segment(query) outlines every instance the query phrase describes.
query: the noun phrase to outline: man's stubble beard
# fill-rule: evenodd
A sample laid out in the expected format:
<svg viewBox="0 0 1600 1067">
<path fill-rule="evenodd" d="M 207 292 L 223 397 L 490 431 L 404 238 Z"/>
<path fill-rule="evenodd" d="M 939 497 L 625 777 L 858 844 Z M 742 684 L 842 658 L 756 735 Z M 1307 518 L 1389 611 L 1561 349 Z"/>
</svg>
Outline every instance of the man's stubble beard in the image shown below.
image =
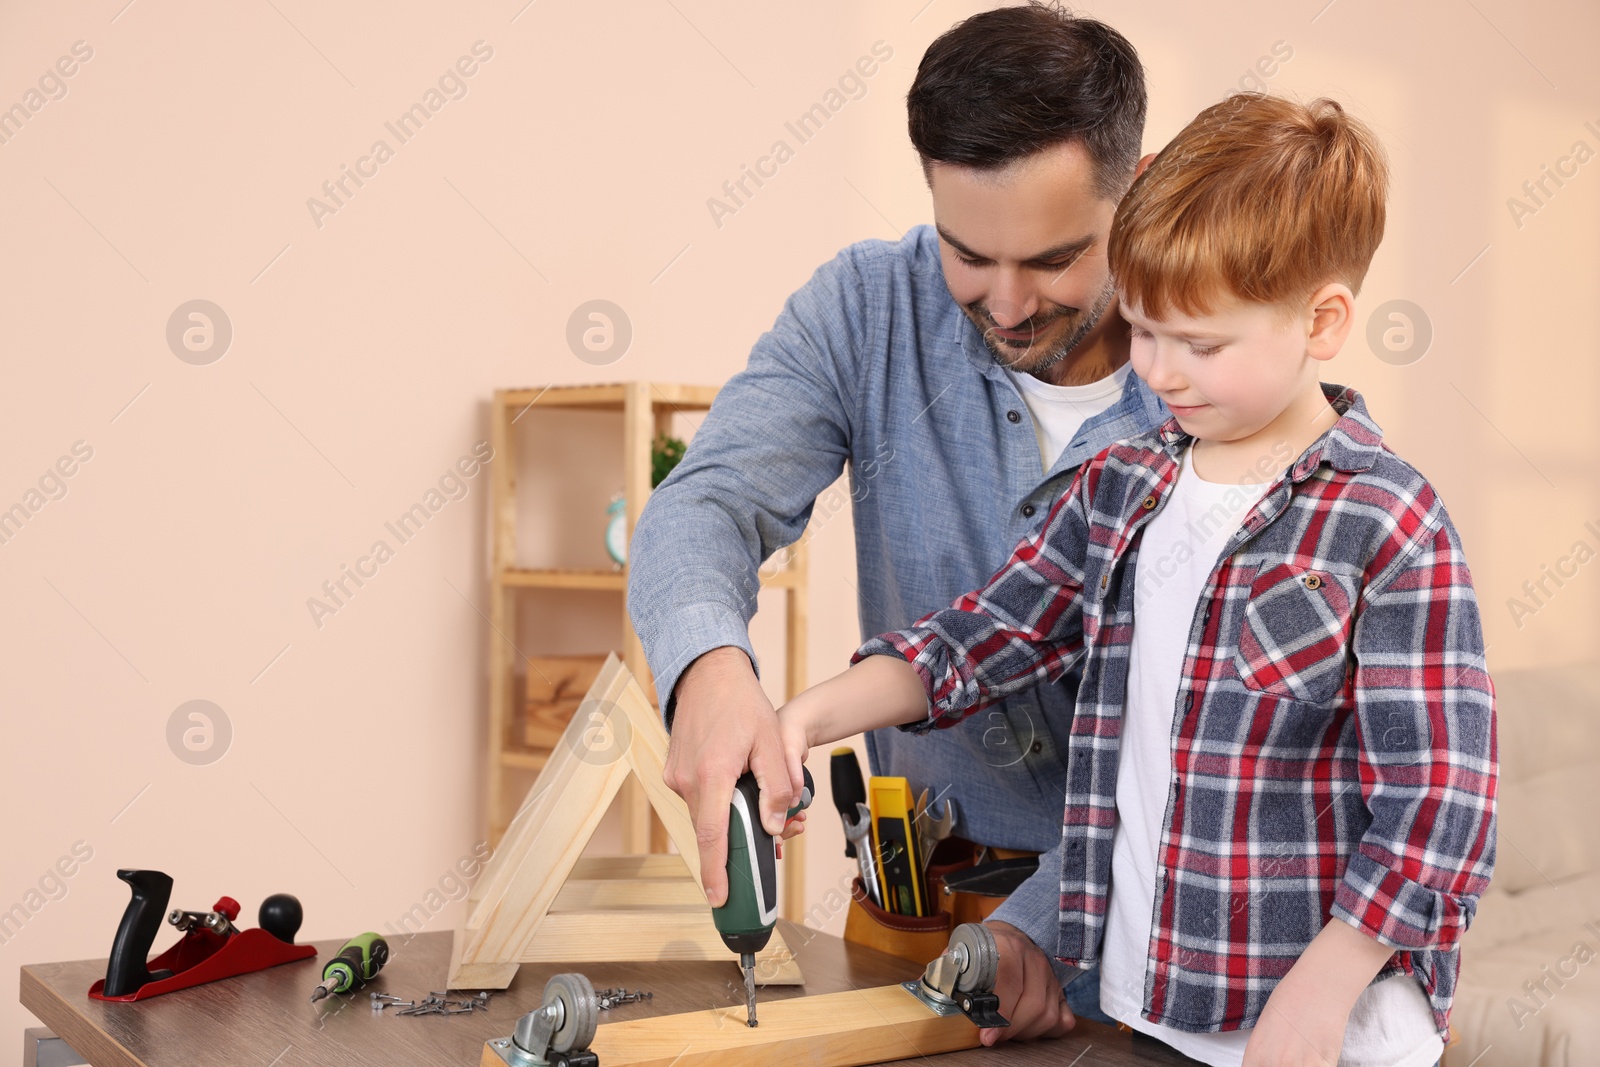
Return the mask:
<svg viewBox="0 0 1600 1067">
<path fill-rule="evenodd" d="M 1115 296 L 1115 285 L 1109 278 L 1106 286 L 1092 309 L 1071 333 L 1043 354 L 1030 366 L 1021 365 L 1034 351 L 1031 347 L 1023 351 L 1020 357 L 1002 341 L 992 337 L 980 322 L 975 322 L 985 345 L 999 364 L 1015 373 L 1027 373 L 1039 377 L 1065 359 L 1098 324 Z M 979 314 L 968 307 L 969 317 L 977 318 Z"/>
</svg>

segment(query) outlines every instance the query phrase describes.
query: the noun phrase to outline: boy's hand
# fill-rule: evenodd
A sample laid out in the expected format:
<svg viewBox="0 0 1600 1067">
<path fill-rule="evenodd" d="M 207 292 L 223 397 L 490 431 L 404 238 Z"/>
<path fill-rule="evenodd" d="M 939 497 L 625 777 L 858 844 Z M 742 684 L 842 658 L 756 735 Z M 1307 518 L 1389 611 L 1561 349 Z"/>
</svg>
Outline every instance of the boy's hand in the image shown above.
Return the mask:
<svg viewBox="0 0 1600 1067">
<path fill-rule="evenodd" d="M 806 690 L 777 710 L 777 730 L 784 763 L 791 780 L 803 780 L 803 767 L 811 745 L 807 712 L 816 698 L 811 697 L 811 690 Z"/>
<path fill-rule="evenodd" d="M 1249 1038 L 1241 1065 L 1248 1067 L 1333 1067 L 1338 1063 L 1350 1011 L 1364 989 L 1394 950 L 1338 918 L 1331 918 L 1273 990 Z"/>
<path fill-rule="evenodd" d="M 1248 1040 L 1242 1063 L 1243 1067 L 1336 1067 L 1339 1060 L 1349 1009 L 1304 982 L 1295 982 L 1292 970 L 1279 983 L 1270 996 Z"/>
<path fill-rule="evenodd" d="M 980 1040 L 986 1047 L 1008 1040 L 1062 1037 L 1075 1027 L 1076 1020 L 1068 1006 L 1058 979 L 1047 957 L 1037 944 L 1019 929 L 1003 921 L 987 921 L 986 925 L 994 935 L 999 955 L 996 985 L 1000 1013 L 1012 1022 L 1009 1027 L 980 1029 Z"/>
</svg>

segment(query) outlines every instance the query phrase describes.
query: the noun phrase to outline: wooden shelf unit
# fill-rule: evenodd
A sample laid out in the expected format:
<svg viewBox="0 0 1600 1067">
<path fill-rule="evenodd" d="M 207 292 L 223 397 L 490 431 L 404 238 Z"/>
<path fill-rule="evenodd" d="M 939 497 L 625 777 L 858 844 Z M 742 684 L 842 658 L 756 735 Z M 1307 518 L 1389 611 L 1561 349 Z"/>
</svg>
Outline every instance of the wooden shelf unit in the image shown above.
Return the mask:
<svg viewBox="0 0 1600 1067">
<path fill-rule="evenodd" d="M 491 441 L 497 461 L 491 466 L 491 555 L 489 689 L 488 816 L 490 844 L 498 844 L 513 815 L 504 797 L 506 769 L 539 770 L 550 751 L 528 746 L 516 726 L 522 717 L 513 710 L 515 598 L 519 590 L 590 590 L 626 593 L 628 569 L 522 568 L 516 564 L 516 454 L 513 440 L 514 424 L 548 409 L 616 412 L 622 416 L 625 532 L 629 541 L 651 491 L 651 445 L 657 436 L 670 433 L 673 414 L 709 410 L 717 387 L 645 382 L 620 383 L 503 389 L 495 391 L 491 411 Z M 808 608 L 806 538 L 801 538 L 782 569 L 770 574 L 763 566 L 761 586 L 785 591 L 786 657 L 785 698 L 803 690 Z M 666 850 L 666 837 L 641 790 L 632 782 L 622 788 L 623 849 L 631 854 Z M 797 919 L 803 912 L 803 838 L 785 842 L 785 915 Z M 621 658 L 654 705 L 660 707 L 652 676 L 623 604 Z M 601 520 L 597 515 L 595 537 L 601 536 Z"/>
</svg>

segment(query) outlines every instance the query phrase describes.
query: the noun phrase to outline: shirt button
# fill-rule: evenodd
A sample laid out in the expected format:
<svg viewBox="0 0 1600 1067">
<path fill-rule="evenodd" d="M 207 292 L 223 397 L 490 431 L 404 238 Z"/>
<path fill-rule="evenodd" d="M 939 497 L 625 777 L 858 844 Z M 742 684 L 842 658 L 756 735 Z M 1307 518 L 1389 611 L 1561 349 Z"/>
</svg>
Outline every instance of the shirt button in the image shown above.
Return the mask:
<svg viewBox="0 0 1600 1067">
<path fill-rule="evenodd" d="M 1108 575 L 1102 575 L 1100 579 L 1100 587 L 1103 591 L 1107 587 L 1108 583 Z"/>
<path fill-rule="evenodd" d="M 1009 421 L 1013 423 L 1019 423 L 1021 417 L 1019 412 L 1014 409 L 1007 411 L 1006 416 Z"/>
<path fill-rule="evenodd" d="M 1021 514 L 1025 517 L 1031 517 L 1036 513 L 1036 509 L 1034 505 L 1030 503 L 1026 503 L 1021 508 Z"/>
<path fill-rule="evenodd" d="M 1042 741 L 1035 740 L 1030 747 L 1031 753 L 1036 754 L 1040 753 L 1042 751 L 1043 747 Z"/>
<path fill-rule="evenodd" d="M 1143 500 L 1142 505 L 1143 509 L 1147 510 L 1151 510 L 1155 508 L 1157 504 L 1157 497 L 1153 494 L 1148 496 Z"/>
<path fill-rule="evenodd" d="M 1305 576 L 1304 583 L 1307 588 L 1313 590 L 1318 589 L 1322 583 L 1321 577 L 1315 574 Z"/>
</svg>

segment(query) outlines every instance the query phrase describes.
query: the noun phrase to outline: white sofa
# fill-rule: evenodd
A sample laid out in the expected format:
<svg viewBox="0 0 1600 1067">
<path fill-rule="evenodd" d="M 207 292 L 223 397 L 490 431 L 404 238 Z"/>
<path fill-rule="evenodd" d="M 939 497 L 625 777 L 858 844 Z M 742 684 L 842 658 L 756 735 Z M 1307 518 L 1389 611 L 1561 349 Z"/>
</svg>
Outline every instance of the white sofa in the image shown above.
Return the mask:
<svg viewBox="0 0 1600 1067">
<path fill-rule="evenodd" d="M 1600 663 L 1500 672 L 1490 668 L 1496 689 L 1500 771 L 1496 870 L 1471 926 L 1463 936 L 1461 979 L 1452 1015 L 1453 1043 L 1443 1059 L 1444 1067 L 1600 1067 Z"/>
</svg>

